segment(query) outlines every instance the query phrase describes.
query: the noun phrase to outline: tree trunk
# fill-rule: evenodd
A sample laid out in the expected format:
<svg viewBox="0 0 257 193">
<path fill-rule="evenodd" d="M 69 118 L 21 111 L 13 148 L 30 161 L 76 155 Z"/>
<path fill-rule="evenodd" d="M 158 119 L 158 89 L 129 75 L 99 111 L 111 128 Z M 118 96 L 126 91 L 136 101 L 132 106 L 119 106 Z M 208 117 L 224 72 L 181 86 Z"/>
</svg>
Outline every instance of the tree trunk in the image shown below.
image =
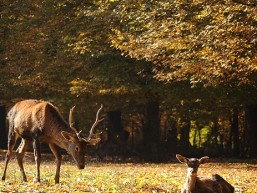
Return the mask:
<svg viewBox="0 0 257 193">
<path fill-rule="evenodd" d="M 214 116 L 213 121 L 213 125 L 211 133 L 210 140 L 212 144 L 211 145 L 211 150 L 210 148 L 211 155 L 216 156 L 218 156 L 223 155 L 224 151 L 223 142 L 223 138 L 221 134 L 220 135 L 219 130 L 218 117 L 216 116 Z"/>
<path fill-rule="evenodd" d="M 108 129 L 112 130 L 110 131 L 117 133 L 115 132 L 119 132 L 123 130 L 123 128 L 121 122 L 121 112 L 119 111 L 109 111 L 108 114 Z"/>
<path fill-rule="evenodd" d="M 239 133 L 239 129 L 238 114 L 238 110 L 237 108 L 233 108 L 232 110 L 231 125 L 231 132 L 232 148 L 232 155 L 235 156 L 240 156 L 240 148 Z"/>
<path fill-rule="evenodd" d="M 168 126 L 167 141 L 167 145 L 170 153 L 176 153 L 177 151 L 177 122 L 175 118 L 171 117 L 170 118 L 168 122 L 169 123 Z"/>
<path fill-rule="evenodd" d="M 151 101 L 146 104 L 146 112 L 144 117 L 143 134 L 143 144 L 144 156 L 146 160 L 151 161 L 158 161 L 160 153 L 159 151 L 160 137 L 160 127 L 159 102 L 157 101 Z"/>
<path fill-rule="evenodd" d="M 3 149 L 7 149 L 7 137 L 6 122 L 6 110 L 4 106 L 0 106 L 0 148 Z"/>
<path fill-rule="evenodd" d="M 247 134 L 249 150 L 249 156 L 253 157 L 257 157 L 257 123 L 257 106 L 250 106 L 246 108 L 246 114 L 247 130 Z"/>
<path fill-rule="evenodd" d="M 190 136 L 189 137 L 190 131 L 191 123 L 190 119 L 189 110 L 187 109 L 186 108 L 183 112 L 183 113 L 181 117 L 181 125 L 180 132 L 181 136 L 180 141 L 180 147 L 181 151 L 183 154 L 187 154 L 189 153 L 190 141 L 189 142 Z"/>
<path fill-rule="evenodd" d="M 107 132 L 108 137 L 107 141 L 103 146 L 101 150 L 100 154 L 101 154 L 111 153 L 113 159 L 117 156 L 121 156 L 121 157 L 124 161 L 126 157 L 128 152 L 127 151 L 127 142 L 129 138 L 129 132 L 123 129 L 121 118 L 121 112 L 119 111 L 109 111 L 107 115 L 108 115 Z M 111 152 L 106 152 L 109 150 Z M 101 155 L 100 155 L 100 159 L 101 159 Z"/>
</svg>

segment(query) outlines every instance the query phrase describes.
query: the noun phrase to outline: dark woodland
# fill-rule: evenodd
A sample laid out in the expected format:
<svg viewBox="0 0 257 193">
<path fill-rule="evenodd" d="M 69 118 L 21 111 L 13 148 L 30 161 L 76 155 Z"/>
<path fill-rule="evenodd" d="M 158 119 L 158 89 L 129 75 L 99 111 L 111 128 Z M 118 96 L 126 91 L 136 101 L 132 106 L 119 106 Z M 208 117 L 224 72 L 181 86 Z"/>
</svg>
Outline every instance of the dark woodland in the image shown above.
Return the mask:
<svg viewBox="0 0 257 193">
<path fill-rule="evenodd" d="M 35 99 L 49 101 L 57 107 L 68 122 L 69 109 L 75 105 L 74 118 L 75 124 L 87 136 L 98 108 L 103 103 L 104 120 L 97 128 L 97 132 L 102 132 L 102 141 L 96 146 L 92 146 L 89 154 L 99 159 L 126 160 L 131 158 L 156 162 L 171 160 L 178 153 L 190 156 L 199 156 L 208 155 L 212 157 L 257 158 L 257 16 L 257 5 L 255 1 L 217 0 L 195 1 L 177 0 L 173 1 L 159 0 L 110 0 L 106 1 L 84 0 L 33 0 L 13 1 L 1 0 L 0 6 L 0 149 L 7 149 L 7 113 L 16 102 L 26 99 Z"/>
</svg>

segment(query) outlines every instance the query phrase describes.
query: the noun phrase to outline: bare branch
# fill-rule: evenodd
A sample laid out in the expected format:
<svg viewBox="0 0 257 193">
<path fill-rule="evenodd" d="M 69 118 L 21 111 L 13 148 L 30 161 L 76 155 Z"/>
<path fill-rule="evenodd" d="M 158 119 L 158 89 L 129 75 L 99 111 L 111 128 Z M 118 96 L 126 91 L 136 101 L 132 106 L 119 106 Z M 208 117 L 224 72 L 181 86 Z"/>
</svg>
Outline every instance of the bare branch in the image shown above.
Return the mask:
<svg viewBox="0 0 257 193">
<path fill-rule="evenodd" d="M 249 1 L 239 0 L 231 0 L 235 3 L 240 4 L 248 6 L 252 6 L 253 7 L 257 6 L 257 4 L 256 0 L 251 0 L 253 1 L 247 0 Z"/>
</svg>

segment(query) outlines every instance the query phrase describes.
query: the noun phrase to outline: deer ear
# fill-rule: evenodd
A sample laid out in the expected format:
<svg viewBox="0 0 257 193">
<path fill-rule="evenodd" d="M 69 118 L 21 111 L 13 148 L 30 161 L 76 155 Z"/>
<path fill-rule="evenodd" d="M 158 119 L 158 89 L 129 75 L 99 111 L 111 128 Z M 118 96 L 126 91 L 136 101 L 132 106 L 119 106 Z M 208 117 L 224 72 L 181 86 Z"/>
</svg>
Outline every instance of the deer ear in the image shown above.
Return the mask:
<svg viewBox="0 0 257 193">
<path fill-rule="evenodd" d="M 189 160 L 185 157 L 179 154 L 176 154 L 176 158 L 177 158 L 179 162 L 183 163 L 187 163 L 188 161 Z"/>
<path fill-rule="evenodd" d="M 209 157 L 207 156 L 205 156 L 199 159 L 200 164 L 203 164 L 208 162 L 209 161 Z"/>
<path fill-rule="evenodd" d="M 63 131 L 62 130 L 61 134 L 63 137 L 65 139 L 69 141 L 75 142 L 76 141 L 75 137 L 71 134 L 67 132 Z"/>
<path fill-rule="evenodd" d="M 90 139 L 87 143 L 91 145 L 96 146 L 101 140 L 101 138 L 96 138 L 98 139 Z"/>
</svg>

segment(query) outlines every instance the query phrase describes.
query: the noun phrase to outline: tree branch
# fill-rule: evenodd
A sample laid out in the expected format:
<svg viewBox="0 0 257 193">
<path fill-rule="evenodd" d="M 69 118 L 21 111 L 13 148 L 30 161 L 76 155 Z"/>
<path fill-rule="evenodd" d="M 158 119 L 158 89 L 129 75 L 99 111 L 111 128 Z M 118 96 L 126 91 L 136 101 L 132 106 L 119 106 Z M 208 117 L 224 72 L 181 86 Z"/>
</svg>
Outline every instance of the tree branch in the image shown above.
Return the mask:
<svg viewBox="0 0 257 193">
<path fill-rule="evenodd" d="M 257 0 L 253 0 L 249 1 L 251 0 L 246 1 L 242 0 L 231 0 L 235 3 L 240 4 L 253 7 L 257 6 Z"/>
</svg>

